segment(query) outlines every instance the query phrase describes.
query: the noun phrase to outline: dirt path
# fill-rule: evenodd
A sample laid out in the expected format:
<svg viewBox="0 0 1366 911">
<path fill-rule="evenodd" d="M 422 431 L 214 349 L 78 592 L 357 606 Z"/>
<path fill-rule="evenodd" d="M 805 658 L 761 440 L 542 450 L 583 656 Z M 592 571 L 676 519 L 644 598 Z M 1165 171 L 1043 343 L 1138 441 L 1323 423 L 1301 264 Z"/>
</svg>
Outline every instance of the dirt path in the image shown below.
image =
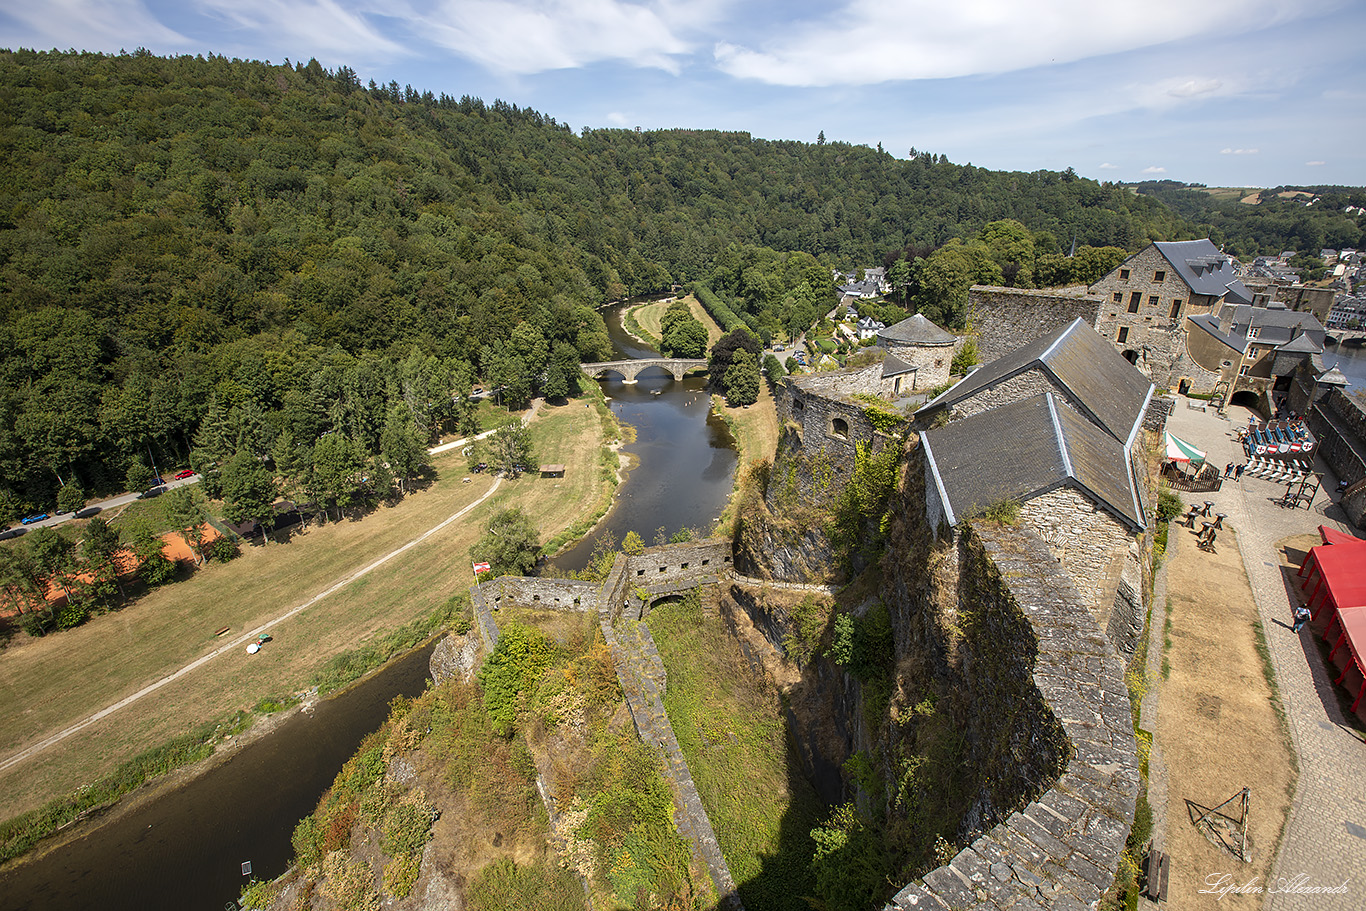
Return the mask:
<svg viewBox="0 0 1366 911">
<path fill-rule="evenodd" d="M 1259 617 L 1233 531 L 1220 534 L 1215 554 L 1199 550 L 1189 529 L 1172 524 L 1167 575 L 1170 609 L 1165 665 L 1170 669 L 1162 683 L 1156 737 L 1162 748 L 1167 780 L 1166 839 L 1164 850 L 1172 856 L 1170 908 L 1260 908 L 1265 894 L 1214 891 L 1250 883 L 1265 886 L 1272 872 L 1278 840 L 1287 815 L 1293 778 L 1291 754 L 1284 729 L 1274 710 L 1252 627 Z M 1253 862 L 1243 863 L 1216 847 L 1192 824 L 1188 800 L 1211 809 L 1247 787 L 1251 789 L 1248 832 Z"/>
<path fill-rule="evenodd" d="M 40 741 L 0 762 L 0 772 L 36 755 L 76 733 L 190 673 L 217 657 L 244 645 L 266 631 L 366 575 L 460 519 L 492 496 L 502 486 L 500 477 L 481 497 L 414 539 L 350 574 L 308 600 L 273 618 L 237 638 L 189 663 L 123 699 Z"/>
</svg>

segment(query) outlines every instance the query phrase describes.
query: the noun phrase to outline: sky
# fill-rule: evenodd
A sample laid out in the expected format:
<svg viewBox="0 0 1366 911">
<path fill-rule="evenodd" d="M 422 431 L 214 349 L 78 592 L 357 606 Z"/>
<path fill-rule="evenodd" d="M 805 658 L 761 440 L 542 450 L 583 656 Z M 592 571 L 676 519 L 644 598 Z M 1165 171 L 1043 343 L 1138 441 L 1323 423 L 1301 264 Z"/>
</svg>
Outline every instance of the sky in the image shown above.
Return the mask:
<svg viewBox="0 0 1366 911">
<path fill-rule="evenodd" d="M 0 0 L 0 47 L 118 52 L 143 47 L 161 55 L 202 54 L 352 67 L 362 80 L 527 106 L 574 127 L 736 129 L 760 138 L 840 141 L 877 147 L 904 159 L 912 148 L 995 170 L 1064 170 L 1105 181 L 1168 179 L 1211 186 L 1366 185 L 1366 0 L 685 0 L 9 0 Z"/>
</svg>

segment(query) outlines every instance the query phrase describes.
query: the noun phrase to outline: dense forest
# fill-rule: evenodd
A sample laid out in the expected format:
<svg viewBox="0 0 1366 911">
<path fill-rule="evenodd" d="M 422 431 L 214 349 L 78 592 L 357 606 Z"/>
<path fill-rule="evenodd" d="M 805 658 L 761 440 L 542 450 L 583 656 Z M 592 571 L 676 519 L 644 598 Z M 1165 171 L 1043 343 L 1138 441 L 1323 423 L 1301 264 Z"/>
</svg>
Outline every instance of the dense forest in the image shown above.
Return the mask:
<svg viewBox="0 0 1366 911">
<path fill-rule="evenodd" d="M 352 70 L 234 60 L 5 50 L 0 58 L 0 519 L 52 505 L 63 484 L 98 493 L 122 488 L 151 464 L 221 465 L 240 452 L 308 468 L 314 441 L 336 434 L 357 463 L 382 452 L 386 427 L 429 438 L 462 419 L 462 395 L 478 382 L 507 387 L 513 399 L 576 381 L 575 361 L 601 359 L 609 348 L 598 306 L 607 301 L 695 281 L 726 297 L 750 325 L 783 332 L 818 314 L 832 295 L 828 269 L 891 263 L 901 303 L 953 323 L 956 293 L 974 279 L 1038 285 L 1069 281 L 1148 241 L 1218 234 L 1243 250 L 1278 251 L 1306 238 L 1302 222 L 1319 216 L 1303 206 L 1275 219 L 1250 219 L 1060 172 L 998 173 L 915 151 L 908 160 L 851 144 L 761 140 L 728 132 L 581 130 L 516 105 L 359 82 Z M 1340 216 L 1317 229 L 1343 246 L 1360 240 L 1358 222 Z M 1066 256 L 1074 242 L 1093 252 L 1080 272 Z"/>
</svg>

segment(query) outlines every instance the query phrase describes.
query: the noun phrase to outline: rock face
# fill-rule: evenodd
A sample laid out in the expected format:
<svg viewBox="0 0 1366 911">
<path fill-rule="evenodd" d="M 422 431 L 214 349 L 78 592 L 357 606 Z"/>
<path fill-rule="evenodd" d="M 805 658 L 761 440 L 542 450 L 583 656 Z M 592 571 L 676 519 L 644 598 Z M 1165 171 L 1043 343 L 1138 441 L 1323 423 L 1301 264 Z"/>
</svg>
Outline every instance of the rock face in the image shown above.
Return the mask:
<svg viewBox="0 0 1366 911">
<path fill-rule="evenodd" d="M 434 649 L 429 662 L 429 670 L 433 680 L 438 685 L 451 678 L 458 678 L 463 681 L 468 681 L 476 670 L 481 657 L 480 649 L 481 643 L 478 634 L 455 635 L 451 634 L 440 641 Z"/>
</svg>

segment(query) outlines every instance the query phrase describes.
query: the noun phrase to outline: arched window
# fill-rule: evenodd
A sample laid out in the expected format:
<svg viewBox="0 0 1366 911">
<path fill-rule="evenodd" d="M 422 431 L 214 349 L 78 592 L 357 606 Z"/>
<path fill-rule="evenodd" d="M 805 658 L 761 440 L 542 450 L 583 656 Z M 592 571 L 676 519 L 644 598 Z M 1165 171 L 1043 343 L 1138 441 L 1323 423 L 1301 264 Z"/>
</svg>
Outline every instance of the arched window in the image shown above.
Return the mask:
<svg viewBox="0 0 1366 911">
<path fill-rule="evenodd" d="M 831 434 L 836 437 L 843 439 L 848 439 L 849 427 L 847 421 L 842 418 L 837 417 L 832 419 L 831 430 Z"/>
</svg>

